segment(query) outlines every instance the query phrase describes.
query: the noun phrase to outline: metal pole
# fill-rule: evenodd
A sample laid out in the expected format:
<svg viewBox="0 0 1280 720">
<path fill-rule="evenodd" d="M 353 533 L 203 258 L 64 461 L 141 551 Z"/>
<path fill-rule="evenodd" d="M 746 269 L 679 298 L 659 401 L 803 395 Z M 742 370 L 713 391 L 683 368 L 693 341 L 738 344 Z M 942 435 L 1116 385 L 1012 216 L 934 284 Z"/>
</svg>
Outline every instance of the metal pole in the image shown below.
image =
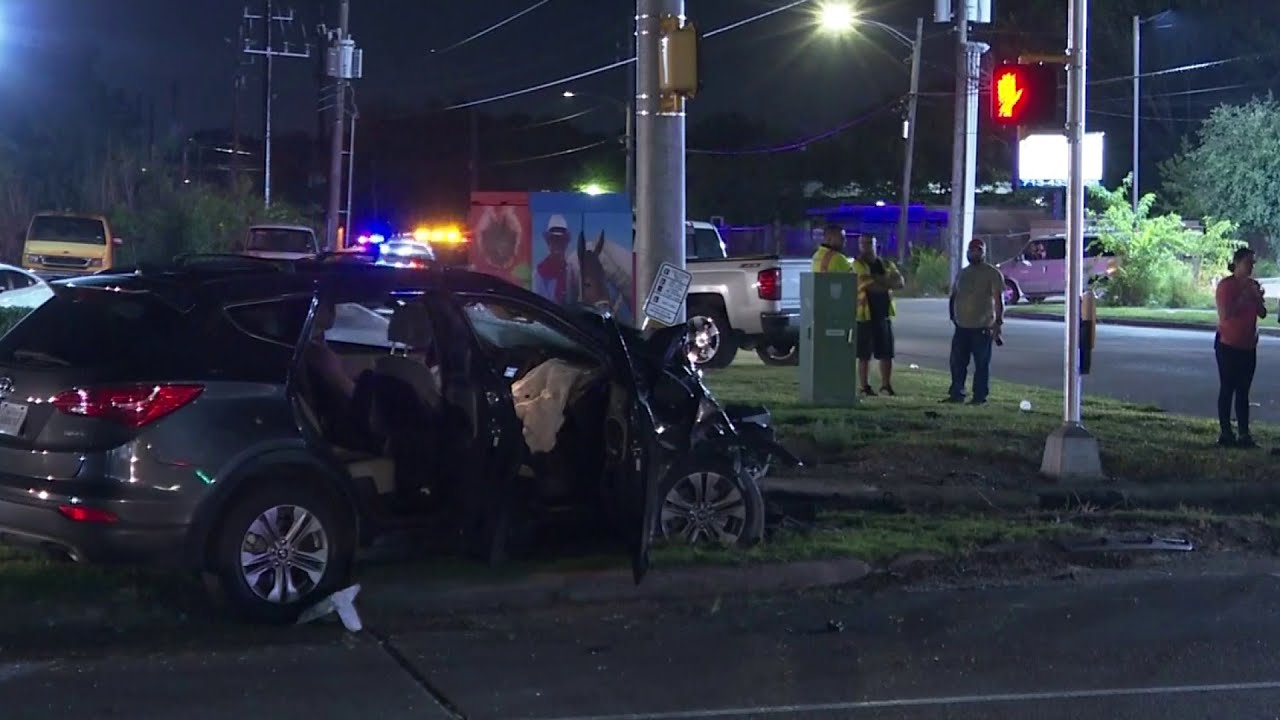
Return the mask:
<svg viewBox="0 0 1280 720">
<path fill-rule="evenodd" d="M 479 165 L 478 161 L 479 145 L 479 116 L 477 106 L 472 106 L 469 110 L 469 134 L 470 140 L 469 163 L 470 188 L 473 193 L 479 190 Z"/>
<path fill-rule="evenodd" d="M 271 200 L 272 133 L 273 70 L 272 39 L 271 29 L 273 13 L 272 0 L 264 0 L 264 48 L 267 52 L 264 56 L 264 106 L 265 110 L 264 135 L 264 205 L 270 208 Z"/>
<path fill-rule="evenodd" d="M 1066 338 L 1064 350 L 1064 424 L 1077 426 L 1081 424 L 1082 414 L 1081 379 L 1078 364 L 1080 341 L 1080 305 L 1083 282 L 1082 271 L 1083 259 L 1085 207 L 1085 190 L 1083 174 L 1083 145 L 1085 136 L 1087 44 L 1087 0 L 1072 0 L 1070 18 L 1071 57 L 1068 78 L 1068 133 L 1069 144 L 1067 229 L 1068 233 L 1066 312 Z"/>
<path fill-rule="evenodd" d="M 344 236 L 344 242 L 351 243 L 350 237 L 355 225 L 353 211 L 353 196 L 356 128 L 356 124 L 359 116 L 358 111 L 353 107 L 350 120 L 348 151 L 348 168 L 346 192 L 346 224 L 347 230 Z"/>
<path fill-rule="evenodd" d="M 343 155 L 345 136 L 345 113 L 347 97 L 348 82 L 342 75 L 341 64 L 339 60 L 339 71 L 335 80 L 335 97 L 333 121 L 331 132 L 331 153 L 328 185 L 329 193 L 326 228 L 327 228 L 325 249 L 330 250 L 337 246 L 338 230 L 340 226 L 340 206 L 342 197 Z M 349 36 L 349 0 L 340 0 L 339 28 L 336 35 L 336 47 L 342 48 L 341 43 Z"/>
<path fill-rule="evenodd" d="M 957 39 L 957 73 L 955 95 L 953 147 L 953 162 L 951 184 L 951 198 L 948 228 L 949 277 L 954 280 L 962 267 L 963 245 L 963 231 L 965 171 L 967 141 L 966 132 L 966 119 L 968 107 L 967 97 L 969 82 L 967 75 L 969 70 L 968 55 L 968 7 L 972 0 L 961 0 L 955 11 Z"/>
<path fill-rule="evenodd" d="M 685 268 L 685 115 L 683 98 L 661 98 L 659 80 L 660 42 L 664 18 L 684 18 L 684 0 L 637 0 L 636 77 L 636 234 L 635 238 L 636 272 L 634 283 L 637 297 L 648 292 L 660 266 L 665 262 L 680 268 Z M 639 313 L 638 302 L 632 302 Z"/>
<path fill-rule="evenodd" d="M 1140 197 L 1139 190 L 1139 169 L 1140 157 L 1139 153 L 1140 113 L 1140 37 L 1142 20 L 1139 15 L 1134 15 L 1132 19 L 1133 42 L 1132 121 L 1132 167 L 1131 190 L 1133 211 L 1136 219 Z"/>
<path fill-rule="evenodd" d="M 917 18 L 915 39 L 912 45 L 911 74 L 908 110 L 906 128 L 904 165 L 897 239 L 899 264 L 906 264 L 908 253 L 909 212 L 911 196 L 911 189 L 916 131 L 919 80 L 923 34 L 923 18 Z"/>
<path fill-rule="evenodd" d="M 634 127 L 635 116 L 634 105 L 628 101 L 625 105 L 625 135 L 624 139 L 626 156 L 625 163 L 625 190 L 634 210 L 635 204 L 634 192 L 635 186 L 635 150 Z"/>
<path fill-rule="evenodd" d="M 964 191 L 964 204 L 960 250 L 959 254 L 961 267 L 968 266 L 967 254 L 962 250 L 973 237 L 976 209 L 976 178 L 978 121 L 979 79 L 981 75 L 981 56 L 989 48 L 985 43 L 969 42 L 966 48 L 966 77 L 968 81 L 966 92 Z"/>
</svg>

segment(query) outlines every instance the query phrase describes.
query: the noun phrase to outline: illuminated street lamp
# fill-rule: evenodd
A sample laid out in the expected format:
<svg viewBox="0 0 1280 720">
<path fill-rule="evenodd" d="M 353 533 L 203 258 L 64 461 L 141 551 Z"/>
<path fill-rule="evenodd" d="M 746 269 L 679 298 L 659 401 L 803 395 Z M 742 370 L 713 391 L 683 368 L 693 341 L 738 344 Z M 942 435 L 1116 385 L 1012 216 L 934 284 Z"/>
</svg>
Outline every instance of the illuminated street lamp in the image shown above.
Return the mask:
<svg viewBox="0 0 1280 720">
<path fill-rule="evenodd" d="M 910 88 L 907 117 L 903 127 L 903 138 L 906 144 L 902 183 L 899 220 L 896 240 L 899 262 L 906 262 L 908 224 L 914 151 L 923 30 L 923 18 L 917 18 L 914 38 L 888 24 L 859 16 L 850 4 L 842 2 L 827 2 L 818 7 L 816 18 L 817 27 L 825 34 L 840 35 L 855 33 L 860 26 L 872 27 L 882 31 L 911 50 Z"/>
<path fill-rule="evenodd" d="M 835 34 L 843 34 L 853 30 L 858 21 L 856 14 L 850 4 L 839 2 L 829 2 L 821 5 L 817 12 L 818 27 L 824 32 Z"/>
<path fill-rule="evenodd" d="M 591 196 L 602 195 L 610 191 L 599 183 L 592 182 L 584 185 L 578 189 L 583 193 Z"/>
</svg>

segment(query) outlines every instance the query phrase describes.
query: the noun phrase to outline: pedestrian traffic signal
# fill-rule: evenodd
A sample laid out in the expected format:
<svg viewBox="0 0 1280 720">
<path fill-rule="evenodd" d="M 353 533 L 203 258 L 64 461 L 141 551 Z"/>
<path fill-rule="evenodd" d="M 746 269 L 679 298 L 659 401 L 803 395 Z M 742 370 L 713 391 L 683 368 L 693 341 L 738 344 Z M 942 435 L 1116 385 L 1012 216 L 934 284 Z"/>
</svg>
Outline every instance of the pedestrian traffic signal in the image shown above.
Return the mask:
<svg viewBox="0 0 1280 720">
<path fill-rule="evenodd" d="M 1009 63 L 996 66 L 991 87 L 992 107 L 992 118 L 996 124 L 1004 126 L 1027 126 L 1050 125 L 1061 122 L 1058 111 L 1058 83 L 1061 67 L 1049 64 Z"/>
</svg>

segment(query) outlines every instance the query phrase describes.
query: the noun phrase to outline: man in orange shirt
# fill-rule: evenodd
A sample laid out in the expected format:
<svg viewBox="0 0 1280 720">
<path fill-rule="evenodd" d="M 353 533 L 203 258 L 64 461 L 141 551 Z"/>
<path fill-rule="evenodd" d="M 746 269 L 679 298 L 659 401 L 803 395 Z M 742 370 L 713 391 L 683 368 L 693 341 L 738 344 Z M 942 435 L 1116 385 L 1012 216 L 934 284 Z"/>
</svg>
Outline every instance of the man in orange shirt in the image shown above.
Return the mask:
<svg viewBox="0 0 1280 720">
<path fill-rule="evenodd" d="M 1255 257 L 1252 250 L 1246 247 L 1237 250 L 1228 268 L 1232 273 L 1218 282 L 1215 295 L 1218 318 L 1215 351 L 1220 381 L 1218 412 L 1221 431 L 1218 444 L 1225 447 L 1257 448 L 1249 429 L 1249 392 L 1256 368 L 1258 336 L 1258 319 L 1266 316 L 1264 294 L 1260 285 L 1252 276 Z M 1232 430 L 1231 417 L 1233 402 L 1238 428 L 1238 435 Z"/>
</svg>

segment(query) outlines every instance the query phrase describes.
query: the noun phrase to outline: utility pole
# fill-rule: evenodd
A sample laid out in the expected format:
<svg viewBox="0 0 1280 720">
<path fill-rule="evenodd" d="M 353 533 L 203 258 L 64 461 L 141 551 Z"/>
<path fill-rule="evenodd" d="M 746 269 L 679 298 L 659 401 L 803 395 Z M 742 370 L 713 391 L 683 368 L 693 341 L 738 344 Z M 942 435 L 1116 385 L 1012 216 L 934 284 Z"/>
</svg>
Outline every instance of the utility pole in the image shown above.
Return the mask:
<svg viewBox="0 0 1280 720">
<path fill-rule="evenodd" d="M 273 66 L 275 58 L 310 58 L 310 46 L 305 41 L 291 44 L 284 31 L 295 21 L 293 9 L 286 14 L 276 14 L 273 0 L 263 0 L 263 9 L 260 15 L 251 14 L 248 8 L 244 9 L 242 18 L 245 24 L 242 34 L 243 42 L 242 52 L 248 55 L 262 56 L 264 60 L 263 89 L 264 97 L 264 155 L 263 160 L 264 182 L 264 205 L 269 207 L 271 203 L 271 194 L 273 91 Z M 261 22 L 261 46 L 253 45 L 253 24 L 256 20 Z M 278 48 L 272 27 L 278 23 L 281 27 L 281 35 L 285 37 Z"/>
<path fill-rule="evenodd" d="M 636 169 L 635 295 L 632 306 L 639 310 L 643 294 L 648 293 L 662 264 L 668 263 L 682 270 L 685 266 L 686 178 L 685 172 L 686 100 L 696 92 L 696 34 L 693 25 L 685 21 L 683 0 L 636 0 L 636 68 L 635 91 Z M 675 320 L 683 323 L 683 311 Z"/>
<path fill-rule="evenodd" d="M 910 204 L 919 89 L 919 81 L 923 35 L 923 18 L 917 18 L 915 39 L 912 45 L 911 74 L 908 110 L 905 126 L 905 153 L 897 241 L 899 265 L 906 265 L 908 254 L 909 211 Z"/>
<path fill-rule="evenodd" d="M 954 279 L 966 263 L 965 248 L 973 233 L 975 209 L 978 90 L 982 55 L 988 48 L 987 44 L 969 41 L 969 23 L 989 23 L 991 18 L 991 0 L 959 0 L 958 7 L 953 10 L 951 0 L 938 0 L 935 4 L 935 21 L 946 22 L 954 16 L 957 38 L 957 75 L 954 120 L 953 155 L 953 168 L 951 186 L 951 204 L 948 227 L 950 277 Z"/>
<path fill-rule="evenodd" d="M 625 173 L 624 186 L 625 192 L 630 199 L 633 215 L 636 206 L 635 193 L 635 104 L 629 101 L 625 103 L 625 129 L 624 142 L 626 155 L 625 160 Z"/>
<path fill-rule="evenodd" d="M 342 210 L 343 171 L 346 139 L 346 106 L 351 80 L 362 76 L 362 51 L 356 48 L 354 40 L 350 36 L 350 0 L 339 0 L 339 28 L 330 35 L 330 43 L 326 63 L 328 76 L 335 79 L 335 96 L 331 137 L 331 150 L 328 186 L 329 192 L 326 225 L 325 250 L 337 249 Z"/>
<path fill-rule="evenodd" d="M 1133 47 L 1132 112 L 1132 170 L 1131 185 L 1132 207 L 1136 223 L 1140 195 L 1139 190 L 1139 167 L 1140 163 L 1139 146 L 1140 124 L 1140 66 L 1141 62 L 1140 43 L 1142 20 L 1141 16 L 1135 14 L 1132 19 Z"/>
<path fill-rule="evenodd" d="M 1102 477 L 1102 472 L 1098 442 L 1082 425 L 1082 380 L 1080 372 L 1081 304 L 1083 289 L 1083 271 L 1085 192 L 1083 153 L 1086 113 L 1088 0 L 1070 0 L 1068 21 L 1069 29 L 1068 103 L 1067 131 L 1069 150 L 1067 194 L 1067 282 L 1065 302 L 1064 347 L 1064 392 L 1063 425 L 1049 436 L 1044 450 L 1041 473 L 1061 479 L 1094 479 Z"/>
</svg>

